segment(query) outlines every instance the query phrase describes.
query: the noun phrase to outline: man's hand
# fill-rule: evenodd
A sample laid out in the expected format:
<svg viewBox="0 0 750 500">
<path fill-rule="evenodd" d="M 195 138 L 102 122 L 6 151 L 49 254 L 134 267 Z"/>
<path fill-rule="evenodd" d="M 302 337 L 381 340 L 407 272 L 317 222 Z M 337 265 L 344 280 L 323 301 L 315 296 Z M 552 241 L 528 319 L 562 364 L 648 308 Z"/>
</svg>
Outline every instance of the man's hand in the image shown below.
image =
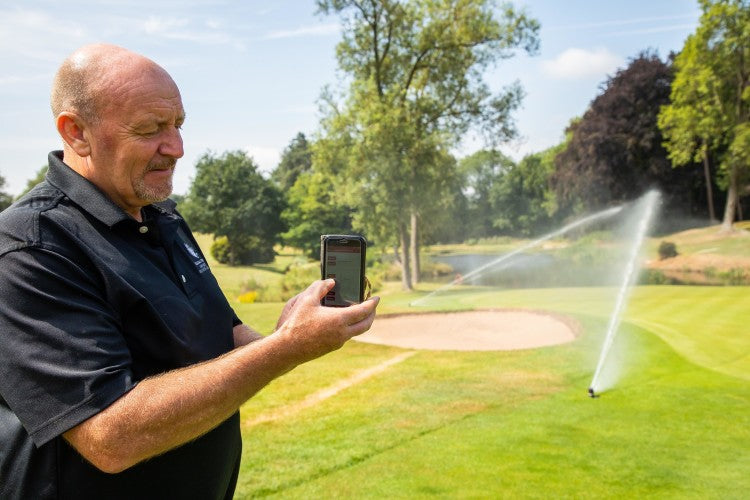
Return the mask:
<svg viewBox="0 0 750 500">
<path fill-rule="evenodd" d="M 331 279 L 314 282 L 303 292 L 291 299 L 285 306 L 277 324 L 277 331 L 272 335 L 279 337 L 299 354 L 299 363 L 314 359 L 339 348 L 351 338 L 368 330 L 374 320 L 379 298 L 374 297 L 362 303 L 342 308 L 321 306 L 321 300 L 333 287 L 335 282 Z"/>
</svg>

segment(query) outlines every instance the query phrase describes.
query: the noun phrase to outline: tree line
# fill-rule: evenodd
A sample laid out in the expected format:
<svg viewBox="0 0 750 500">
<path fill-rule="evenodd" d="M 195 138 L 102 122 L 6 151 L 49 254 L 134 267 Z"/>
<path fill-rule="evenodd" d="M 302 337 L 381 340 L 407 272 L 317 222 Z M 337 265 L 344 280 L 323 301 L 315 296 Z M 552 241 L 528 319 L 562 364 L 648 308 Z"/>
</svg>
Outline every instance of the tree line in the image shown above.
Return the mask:
<svg viewBox="0 0 750 500">
<path fill-rule="evenodd" d="M 319 13 L 340 16 L 345 30 L 336 51 L 339 68 L 345 77 L 338 87 L 326 87 L 321 94 L 322 121 L 310 139 L 301 133 L 292 139 L 269 179 L 261 174 L 255 161 L 242 151 L 207 153 L 197 162 L 195 179 L 178 207 L 194 229 L 215 234 L 213 253 L 220 261 L 235 264 L 271 261 L 274 245 L 282 243 L 303 249 L 311 258 L 317 255 L 320 233 L 360 232 L 381 249 L 391 251 L 402 269 L 402 284 L 407 290 L 420 280 L 420 245 L 505 235 L 528 236 L 547 231 L 581 214 L 634 199 L 653 187 L 663 192 L 665 222 L 681 217 L 715 220 L 723 207 L 722 228 L 729 231 L 734 220 L 743 216 L 742 196 L 748 194 L 750 167 L 750 3 L 746 0 L 700 0 L 700 24 L 679 53 L 663 59 L 647 49 L 605 80 L 584 115 L 571 121 L 562 143 L 514 162 L 497 148 L 518 134 L 512 117 L 524 93 L 518 82 L 493 92 L 482 77 L 486 69 L 522 51 L 535 55 L 539 44 L 539 23 L 524 11 L 488 0 L 317 0 Z M 469 130 L 484 135 L 486 148 L 460 159 L 452 151 Z"/>
</svg>

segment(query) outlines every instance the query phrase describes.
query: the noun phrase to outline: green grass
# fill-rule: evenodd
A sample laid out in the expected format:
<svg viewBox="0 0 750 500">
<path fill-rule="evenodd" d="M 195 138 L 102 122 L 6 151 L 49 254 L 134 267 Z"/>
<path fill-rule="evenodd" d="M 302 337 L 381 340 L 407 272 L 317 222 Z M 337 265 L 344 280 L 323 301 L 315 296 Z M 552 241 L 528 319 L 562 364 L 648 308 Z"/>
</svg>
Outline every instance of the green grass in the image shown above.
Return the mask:
<svg viewBox="0 0 750 500">
<path fill-rule="evenodd" d="M 698 498 L 742 498 L 750 486 L 750 367 L 747 362 L 750 339 L 744 323 L 750 303 L 750 288 L 646 287 L 635 289 L 614 349 L 624 369 L 618 384 L 595 400 L 585 397 L 606 326 L 614 290 L 602 289 L 529 290 L 503 291 L 477 289 L 441 294 L 430 300 L 428 309 L 461 309 L 477 307 L 526 307 L 559 311 L 574 317 L 583 325 L 581 337 L 569 345 L 524 351 L 479 353 L 422 351 L 385 371 L 309 408 L 271 422 L 243 427 L 245 447 L 237 497 L 276 496 L 287 498 L 334 497 L 374 498 L 619 497 Z M 362 369 L 369 368 L 403 351 L 399 349 L 351 342 L 341 350 L 299 368 L 276 381 L 242 408 L 243 422 L 289 405 Z M 418 296 L 386 291 L 380 312 L 414 310 L 407 305 Z"/>
<path fill-rule="evenodd" d="M 643 286 L 633 290 L 608 365 L 621 367 L 620 379 L 597 400 L 586 397 L 617 290 L 613 288 L 583 288 L 507 290 L 463 287 L 437 294 L 418 308 L 409 305 L 440 285 L 423 283 L 415 293 L 401 292 L 397 283 L 384 284 L 379 314 L 484 308 L 525 308 L 556 311 L 578 320 L 582 329 L 577 341 L 556 347 L 508 352 L 454 352 L 420 351 L 390 368 L 309 407 L 288 411 L 314 393 L 405 352 L 398 348 L 351 342 L 340 350 L 298 368 L 274 382 L 242 407 L 243 459 L 236 497 L 324 498 L 746 498 L 750 487 L 750 331 L 747 326 L 750 287 Z M 279 271 L 295 258 L 288 253 L 267 268 L 231 268 L 210 264 L 240 317 L 266 334 L 272 331 L 282 303 L 238 304 L 232 295 L 244 279 L 280 279 Z M 720 240 L 718 253 L 745 255 L 748 250 Z M 256 418 L 276 414 L 276 419 L 252 425 Z M 693 248 L 686 239 L 678 239 L 678 250 Z"/>
<path fill-rule="evenodd" d="M 301 251 L 287 248 L 282 248 L 273 263 L 248 266 L 231 266 L 219 263 L 210 255 L 210 248 L 214 238 L 210 235 L 202 234 L 194 234 L 195 238 L 207 259 L 212 271 L 229 301 L 234 305 L 237 304 L 236 298 L 243 292 L 243 284 L 250 280 L 263 285 L 280 282 L 287 267 L 296 261 L 303 260 L 304 256 Z"/>
</svg>

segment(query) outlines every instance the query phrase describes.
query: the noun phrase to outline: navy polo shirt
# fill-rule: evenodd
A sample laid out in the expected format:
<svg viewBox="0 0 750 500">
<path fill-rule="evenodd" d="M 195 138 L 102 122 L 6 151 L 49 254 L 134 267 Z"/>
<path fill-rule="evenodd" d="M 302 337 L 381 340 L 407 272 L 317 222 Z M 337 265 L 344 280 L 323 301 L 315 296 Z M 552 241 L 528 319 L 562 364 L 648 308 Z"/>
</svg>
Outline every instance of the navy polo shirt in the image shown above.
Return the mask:
<svg viewBox="0 0 750 500">
<path fill-rule="evenodd" d="M 138 222 L 113 203 L 103 192 L 62 162 L 62 152 L 50 153 L 47 179 L 0 215 L 0 498 L 231 498 L 236 482 L 241 451 L 238 413 L 199 439 L 117 474 L 105 474 L 86 462 L 60 435 L 101 411 L 146 377 L 217 357 L 233 348 L 232 328 L 238 321 L 217 283 L 190 231 L 170 201 L 143 207 L 143 222 Z"/>
</svg>

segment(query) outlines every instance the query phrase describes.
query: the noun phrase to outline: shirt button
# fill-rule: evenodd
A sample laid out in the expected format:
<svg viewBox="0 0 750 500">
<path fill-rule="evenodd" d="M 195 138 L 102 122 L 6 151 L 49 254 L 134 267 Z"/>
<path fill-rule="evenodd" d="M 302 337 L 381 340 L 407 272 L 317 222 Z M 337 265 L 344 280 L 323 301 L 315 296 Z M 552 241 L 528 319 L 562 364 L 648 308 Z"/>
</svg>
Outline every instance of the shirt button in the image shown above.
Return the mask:
<svg viewBox="0 0 750 500">
<path fill-rule="evenodd" d="M 147 226 L 140 226 L 139 228 L 139 232 L 142 234 L 146 234 L 148 231 L 149 230 Z"/>
</svg>

